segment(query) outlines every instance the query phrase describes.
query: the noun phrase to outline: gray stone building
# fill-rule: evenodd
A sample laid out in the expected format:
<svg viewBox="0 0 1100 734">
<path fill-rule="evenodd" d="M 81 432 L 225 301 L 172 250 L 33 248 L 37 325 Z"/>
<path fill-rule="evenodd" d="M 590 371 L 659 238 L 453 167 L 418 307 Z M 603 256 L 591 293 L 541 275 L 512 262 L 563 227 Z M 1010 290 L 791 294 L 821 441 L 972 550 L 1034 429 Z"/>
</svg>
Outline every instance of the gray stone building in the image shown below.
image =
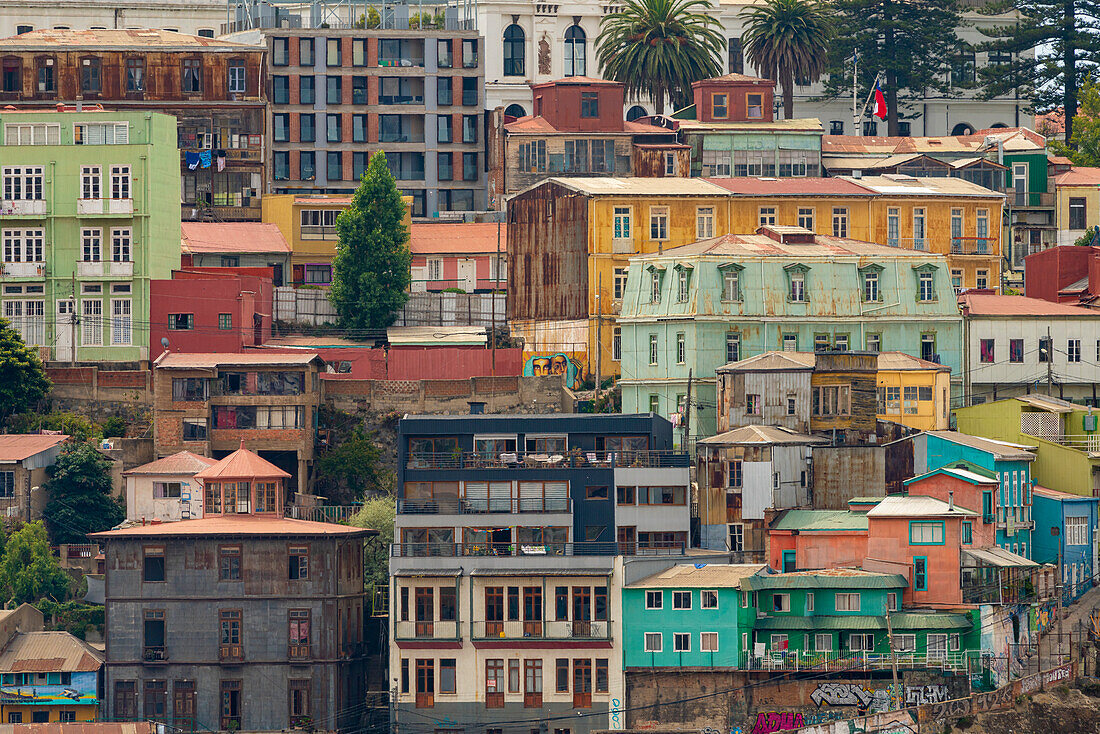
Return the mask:
<svg viewBox="0 0 1100 734">
<path fill-rule="evenodd" d="M 104 697 L 106 718 L 116 720 L 148 719 L 185 730 L 275 731 L 301 727 L 324 731 L 351 731 L 361 725 L 366 676 L 366 647 L 364 638 L 363 542 L 374 530 L 282 518 L 285 472 L 243 448 L 198 474 L 205 511 L 203 519 L 137 526 L 93 534 L 90 538 L 105 545 L 107 653 Z"/>
</svg>

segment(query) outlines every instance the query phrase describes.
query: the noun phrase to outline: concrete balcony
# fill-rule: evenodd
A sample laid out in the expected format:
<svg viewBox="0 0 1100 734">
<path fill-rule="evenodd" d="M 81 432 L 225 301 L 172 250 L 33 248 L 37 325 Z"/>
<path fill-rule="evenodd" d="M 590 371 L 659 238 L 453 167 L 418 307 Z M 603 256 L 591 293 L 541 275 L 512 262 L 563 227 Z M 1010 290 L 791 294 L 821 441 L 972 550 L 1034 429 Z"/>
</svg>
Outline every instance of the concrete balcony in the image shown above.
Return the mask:
<svg viewBox="0 0 1100 734">
<path fill-rule="evenodd" d="M 118 216 L 127 216 L 133 214 L 133 199 L 77 199 L 77 215 L 100 215 L 104 214 Z"/>
<path fill-rule="evenodd" d="M 584 640 L 610 640 L 610 623 L 605 620 L 590 621 L 586 620 L 561 621 L 473 621 L 472 640 L 493 640 L 504 639 L 533 641 L 542 640 Z"/>
<path fill-rule="evenodd" d="M 8 278 L 43 278 L 45 275 L 46 267 L 44 262 L 21 262 L 19 263 L 3 263 L 2 268 L 3 275 Z"/>
<path fill-rule="evenodd" d="M 395 623 L 395 639 L 400 640 L 458 640 L 458 621 L 450 621 L 399 621 Z"/>
<path fill-rule="evenodd" d="M 0 201 L 0 215 L 5 216 L 45 216 L 47 212 L 46 202 L 43 198 L 39 200 L 4 200 Z"/>
<path fill-rule="evenodd" d="M 92 261 L 79 261 L 77 265 L 77 277 L 98 277 L 129 278 L 133 277 L 134 262 Z"/>
</svg>

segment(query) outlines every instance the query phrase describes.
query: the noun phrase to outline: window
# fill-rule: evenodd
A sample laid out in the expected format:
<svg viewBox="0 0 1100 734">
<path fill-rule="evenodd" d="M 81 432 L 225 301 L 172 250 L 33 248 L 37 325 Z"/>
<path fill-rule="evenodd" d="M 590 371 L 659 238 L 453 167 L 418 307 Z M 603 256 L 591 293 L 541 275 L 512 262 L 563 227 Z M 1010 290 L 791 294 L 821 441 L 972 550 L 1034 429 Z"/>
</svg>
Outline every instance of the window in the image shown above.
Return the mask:
<svg viewBox="0 0 1100 734">
<path fill-rule="evenodd" d="M 184 94 L 198 94 L 202 92 L 202 63 L 201 59 L 183 59 L 181 63 L 182 64 L 181 77 L 181 89 Z"/>
<path fill-rule="evenodd" d="M 326 138 L 327 142 L 340 142 L 342 135 L 342 115 L 338 114 L 326 114 Z"/>
<path fill-rule="evenodd" d="M 525 34 L 521 27 L 514 23 L 506 28 L 503 35 L 503 72 L 505 76 L 524 76 L 525 70 Z"/>
<path fill-rule="evenodd" d="M 103 302 L 99 300 L 82 300 L 82 345 L 102 345 L 103 341 L 102 316 Z"/>
<path fill-rule="evenodd" d="M 814 611 L 815 601 L 815 597 L 813 592 L 807 592 L 805 599 L 805 606 L 806 612 L 810 612 Z"/>
<path fill-rule="evenodd" d="M 112 346 L 129 346 L 132 342 L 132 301 L 128 299 L 112 299 L 111 342 Z"/>
<path fill-rule="evenodd" d="M 272 66 L 285 66 L 289 65 L 289 38 L 281 37 L 276 37 L 272 39 L 273 48 L 272 53 Z"/>
<path fill-rule="evenodd" d="M 21 167 L 6 167 L 2 169 L 3 189 L 2 199 L 9 201 L 28 200 L 42 200 L 44 196 L 44 169 L 40 166 L 23 166 Z M 12 145 L 11 125 L 5 127 L 5 140 L 7 144 Z"/>
<path fill-rule="evenodd" d="M 915 591 L 927 591 L 927 557 L 913 557 L 913 587 Z"/>
<path fill-rule="evenodd" d="M 242 94 L 246 93 L 247 86 L 246 73 L 246 68 L 243 60 L 237 59 L 232 59 L 228 61 L 227 72 L 228 92 L 231 94 Z"/>
<path fill-rule="evenodd" d="M 291 726 L 303 726 L 309 723 L 311 714 L 310 700 L 311 680 L 307 679 L 288 679 L 287 683 L 288 689 L 288 712 Z"/>
<path fill-rule="evenodd" d="M 812 208 L 799 208 L 797 218 L 798 226 L 813 231 L 815 225 L 814 220 L 815 210 Z"/>
<path fill-rule="evenodd" d="M 921 302 L 930 302 L 936 300 L 934 285 L 934 275 L 929 272 L 922 272 L 918 274 L 918 284 L 919 288 L 918 297 Z"/>
<path fill-rule="evenodd" d="M 326 176 L 329 181 L 338 181 L 343 179 L 343 153 L 340 151 L 328 151 L 326 154 Z"/>
<path fill-rule="evenodd" d="M 478 39 L 464 39 L 462 43 L 462 60 L 464 68 L 477 68 L 479 64 L 478 55 Z"/>
<path fill-rule="evenodd" d="M 843 611 L 856 612 L 860 611 L 860 593 L 837 593 L 835 596 L 835 608 L 838 612 Z"/>
<path fill-rule="evenodd" d="M 702 590 L 700 593 L 700 609 L 718 609 L 718 592 L 715 590 Z"/>
<path fill-rule="evenodd" d="M 169 323 L 168 328 L 171 330 L 192 330 L 194 327 L 194 315 L 190 313 L 184 314 L 169 314 Z"/>
<path fill-rule="evenodd" d="M 658 338 L 656 334 L 650 334 L 649 339 L 649 365 L 657 365 L 659 353 L 658 346 Z"/>
<path fill-rule="evenodd" d="M 972 521 L 963 521 L 961 528 L 961 544 L 970 544 L 973 542 L 972 527 Z"/>
<path fill-rule="evenodd" d="M 909 527 L 910 537 L 909 541 L 911 545 L 942 545 L 944 542 L 944 521 L 911 521 Z"/>
<path fill-rule="evenodd" d="M 728 107 L 728 95 L 723 93 L 711 94 L 711 110 L 713 118 L 728 118 L 729 114 Z"/>
<path fill-rule="evenodd" d="M 668 240 L 668 222 L 669 212 L 668 207 L 650 207 L 650 239 L 657 240 Z"/>
<path fill-rule="evenodd" d="M 143 549 L 143 582 L 162 582 L 166 580 L 165 571 L 165 554 L 163 546 L 148 546 Z"/>
<path fill-rule="evenodd" d="M 832 650 L 832 646 L 833 638 L 831 633 L 818 633 L 814 635 L 814 650 L 818 652 L 827 652 Z"/>
<path fill-rule="evenodd" d="M 290 546 L 288 554 L 289 565 L 288 568 L 288 578 L 291 580 L 305 580 L 309 578 L 309 550 L 308 546 Z"/>
<path fill-rule="evenodd" d="M 463 123 L 463 143 L 471 144 L 479 142 L 477 134 L 478 128 L 478 115 L 463 115 L 462 119 Z"/>
<path fill-rule="evenodd" d="M 315 62 L 314 53 L 314 38 L 298 38 L 299 48 L 299 66 L 314 66 Z"/>
<path fill-rule="evenodd" d="M 1071 363 L 1077 363 L 1081 362 L 1081 339 L 1070 339 L 1067 343 L 1067 361 Z"/>
<path fill-rule="evenodd" d="M 52 94 L 56 92 L 56 77 L 54 65 L 54 58 L 40 58 L 37 62 L 37 90 L 39 93 Z"/>
<path fill-rule="evenodd" d="M 730 302 L 740 300 L 739 281 L 739 272 L 735 269 L 727 268 L 722 271 L 723 285 L 722 300 Z"/>
<path fill-rule="evenodd" d="M 112 262 L 131 262 L 131 228 L 112 228 L 111 232 L 112 250 Z"/>
<path fill-rule="evenodd" d="M 631 211 L 630 207 L 615 207 L 613 211 L 613 239 L 631 239 Z"/>
<path fill-rule="evenodd" d="M 738 332 L 728 332 L 726 335 L 726 359 L 727 363 L 740 361 L 740 336 Z"/>
<path fill-rule="evenodd" d="M 926 250 L 926 221 L 924 208 L 913 208 L 913 249 L 922 250 Z"/>
<path fill-rule="evenodd" d="M 953 290 L 956 296 L 961 293 L 963 289 L 963 271 L 960 269 L 951 269 L 951 282 Z"/>
<path fill-rule="evenodd" d="M 874 633 L 854 633 L 848 635 L 849 649 L 854 652 L 874 652 Z"/>
<path fill-rule="evenodd" d="M 581 92 L 581 110 L 580 114 L 581 118 L 599 118 L 599 101 L 597 92 Z"/>
<path fill-rule="evenodd" d="M 758 222 L 760 226 L 775 225 L 776 223 L 776 211 L 775 207 L 759 207 L 758 212 Z"/>
<path fill-rule="evenodd" d="M 299 138 L 300 142 L 315 142 L 316 136 L 316 116 L 312 113 L 299 114 Z"/>
<path fill-rule="evenodd" d="M 1086 212 L 1086 199 L 1082 197 L 1071 197 L 1069 200 L 1069 230 L 1081 230 L 1086 229 L 1087 225 Z"/>
<path fill-rule="evenodd" d="M 993 363 L 995 360 L 995 339 L 986 339 L 982 338 L 979 343 L 980 349 L 980 361 L 984 363 Z"/>
<path fill-rule="evenodd" d="M 690 645 L 691 635 L 688 633 L 673 633 L 674 652 L 691 652 L 691 643 Z"/>
<path fill-rule="evenodd" d="M 689 295 L 690 268 L 677 268 L 677 302 L 683 303 L 688 301 Z"/>
<path fill-rule="evenodd" d="M 951 241 L 952 252 L 961 251 L 963 227 L 963 210 L 960 208 L 951 208 L 950 219 Z"/>
<path fill-rule="evenodd" d="M 688 591 L 672 591 L 672 609 L 689 610 L 692 608 L 692 592 Z"/>
<path fill-rule="evenodd" d="M 730 551 L 736 552 L 740 552 L 744 550 L 744 525 L 739 523 L 729 524 L 729 539 Z"/>
<path fill-rule="evenodd" d="M 0 82 L 0 91 L 11 93 L 17 93 L 22 92 L 22 66 L 20 60 L 16 57 L 9 57 L 4 59 L 0 64 L 0 76 L 2 76 L 2 82 Z"/>
<path fill-rule="evenodd" d="M 577 25 L 572 25 L 565 31 L 564 42 L 565 47 L 564 56 L 564 76 L 584 76 L 586 72 L 586 33 Z"/>
<path fill-rule="evenodd" d="M 686 340 L 685 333 L 679 332 L 676 336 L 676 364 L 684 364 L 686 360 Z"/>
<path fill-rule="evenodd" d="M 792 272 L 789 277 L 789 301 L 797 303 L 806 302 L 805 278 L 805 274 L 800 272 Z"/>
<path fill-rule="evenodd" d="M 44 229 L 6 229 L 2 231 L 3 249 L 3 262 L 10 263 L 35 263 L 44 261 Z"/>
<path fill-rule="evenodd" d="M 478 104 L 478 79 L 475 77 L 462 77 L 462 106 L 474 106 Z"/>
<path fill-rule="evenodd" d="M 289 104 L 289 77 L 285 76 L 272 76 L 273 104 Z"/>
<path fill-rule="evenodd" d="M 81 60 L 81 90 L 86 94 L 100 94 L 102 81 L 101 76 L 101 61 L 97 58 L 85 58 Z"/>
<path fill-rule="evenodd" d="M 131 169 L 129 165 L 119 165 L 110 167 L 111 193 L 111 199 L 116 200 L 125 200 L 131 198 Z"/>
<path fill-rule="evenodd" d="M 659 632 L 646 632 L 644 635 L 644 651 L 658 653 L 662 652 L 663 644 L 663 635 Z"/>
<path fill-rule="evenodd" d="M 786 612 L 790 611 L 790 596 L 786 593 L 772 594 L 772 610 L 775 612 Z"/>
<path fill-rule="evenodd" d="M 1038 361 L 1041 363 L 1045 363 L 1052 362 L 1052 340 L 1048 337 L 1042 337 L 1037 341 L 1039 342 L 1038 351 Z"/>
<path fill-rule="evenodd" d="M 872 352 L 881 352 L 881 334 L 877 333 L 867 333 L 865 336 L 865 350 Z"/>
<path fill-rule="evenodd" d="M 863 276 L 864 283 L 863 294 L 863 300 L 866 302 L 875 302 L 879 301 L 879 272 L 865 272 Z"/>
<path fill-rule="evenodd" d="M 887 592 L 887 606 L 888 610 L 892 611 L 896 611 L 899 609 L 898 604 L 898 600 L 897 593 L 893 592 Z"/>
<path fill-rule="evenodd" d="M 675 177 L 677 170 L 676 154 L 672 152 L 666 152 L 664 155 L 664 175 L 667 177 Z"/>
<path fill-rule="evenodd" d="M 555 664 L 556 692 L 561 693 L 567 693 L 569 690 L 569 660 L 566 658 L 557 658 Z"/>
<path fill-rule="evenodd" d="M 442 694 L 451 694 L 456 693 L 456 659 L 452 658 L 442 658 L 439 662 L 439 692 Z M 518 661 L 511 661 L 509 662 L 516 663 L 518 667 Z"/>
<path fill-rule="evenodd" d="M 326 67 L 337 67 L 341 66 L 341 38 L 328 38 L 326 41 Z"/>
<path fill-rule="evenodd" d="M 850 386 L 846 385 L 827 385 L 812 387 L 812 396 L 813 400 L 812 413 L 816 416 L 843 416 L 850 415 Z"/>
<path fill-rule="evenodd" d="M 746 413 L 750 415 L 761 415 L 761 403 L 759 394 L 746 394 L 745 397 Z"/>
<path fill-rule="evenodd" d="M 646 609 L 663 609 L 663 591 L 658 591 L 646 590 L 645 595 Z"/>
<path fill-rule="evenodd" d="M 1066 517 L 1065 522 L 1065 545 L 1088 545 L 1088 517 Z"/>
<path fill-rule="evenodd" d="M 714 222 L 715 216 L 713 207 L 699 207 L 696 214 L 697 232 L 697 239 L 706 239 L 714 237 Z"/>
<path fill-rule="evenodd" d="M 313 105 L 315 102 L 315 78 L 312 76 L 301 76 L 299 79 L 299 103 L 303 105 Z"/>
<path fill-rule="evenodd" d="M 752 93 L 746 94 L 746 113 L 748 119 L 763 119 L 763 95 Z"/>
</svg>

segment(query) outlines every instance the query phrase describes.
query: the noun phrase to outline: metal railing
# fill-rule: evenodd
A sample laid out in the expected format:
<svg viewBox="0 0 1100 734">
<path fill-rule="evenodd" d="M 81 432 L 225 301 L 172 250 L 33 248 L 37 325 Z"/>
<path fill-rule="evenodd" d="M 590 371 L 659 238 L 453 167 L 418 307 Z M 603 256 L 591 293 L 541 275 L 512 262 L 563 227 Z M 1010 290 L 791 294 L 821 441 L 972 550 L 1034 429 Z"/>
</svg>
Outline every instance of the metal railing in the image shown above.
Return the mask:
<svg viewBox="0 0 1100 734">
<path fill-rule="evenodd" d="M 602 556 L 625 555 L 650 556 L 680 556 L 685 554 L 685 544 L 681 542 L 660 542 L 647 544 L 592 541 L 538 544 L 492 543 L 453 543 L 439 542 L 393 543 L 390 547 L 390 556 L 395 557 L 452 557 L 475 556 Z"/>
<path fill-rule="evenodd" d="M 315 522 L 340 523 L 345 522 L 361 509 L 361 505 L 324 506 L 310 507 L 288 506 L 285 509 L 284 516 L 290 518 L 308 520 Z"/>
<path fill-rule="evenodd" d="M 987 237 L 982 238 L 976 237 L 960 237 L 952 236 L 951 241 L 951 254 L 962 255 L 987 255 L 991 254 L 991 244 L 996 242 L 997 238 Z"/>
<path fill-rule="evenodd" d="M 610 639 L 610 623 L 605 620 L 590 621 L 586 620 L 566 621 L 475 621 L 472 625 L 472 639 L 479 640 L 485 639 L 590 640 L 603 640 Z"/>
<path fill-rule="evenodd" d="M 1100 433 L 1095 434 L 1064 434 L 1059 436 L 1026 434 L 1024 435 L 1034 435 L 1034 437 L 1070 448 L 1091 453 L 1096 453 L 1100 454 Z"/>
<path fill-rule="evenodd" d="M 397 510 L 398 514 L 483 514 L 500 513 L 504 514 L 527 513 L 571 513 L 571 501 L 568 497 L 556 498 L 485 498 L 477 499 L 450 497 L 437 497 L 432 499 L 398 499 Z"/>
<path fill-rule="evenodd" d="M 674 451 L 593 451 L 571 450 L 564 453 L 518 452 L 489 453 L 460 451 L 435 453 L 421 452 L 410 453 L 407 462 L 407 469 L 430 469 L 441 468 L 464 469 L 567 469 L 583 467 L 610 468 L 687 468 L 689 464 L 689 453 Z"/>
<path fill-rule="evenodd" d="M 454 640 L 458 639 L 458 621 L 399 621 L 395 623 L 395 638 L 400 640 L 433 639 Z"/>
<path fill-rule="evenodd" d="M 972 668 L 977 669 L 981 654 L 977 651 L 952 651 L 921 653 L 912 652 L 884 653 L 784 651 L 771 651 L 762 656 L 750 656 L 743 668 L 747 670 L 807 670 L 822 671 L 877 670 L 891 669 L 895 662 L 899 668 L 914 669 L 936 669 L 953 672 L 967 672 Z"/>
</svg>

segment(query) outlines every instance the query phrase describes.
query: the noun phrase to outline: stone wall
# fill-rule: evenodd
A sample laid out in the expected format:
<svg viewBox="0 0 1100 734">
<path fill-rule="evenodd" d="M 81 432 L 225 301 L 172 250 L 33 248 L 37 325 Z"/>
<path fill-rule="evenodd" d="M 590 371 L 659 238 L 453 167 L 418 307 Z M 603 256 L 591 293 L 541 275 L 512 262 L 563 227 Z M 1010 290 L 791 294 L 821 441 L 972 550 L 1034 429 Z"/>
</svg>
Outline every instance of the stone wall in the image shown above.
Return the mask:
<svg viewBox="0 0 1100 734">
<path fill-rule="evenodd" d="M 329 406 L 346 412 L 464 414 L 470 412 L 470 403 L 484 403 L 485 413 L 563 413 L 570 404 L 563 390 L 561 376 L 525 377 L 504 377 L 478 377 L 456 380 L 322 380 L 322 398 Z"/>
</svg>

